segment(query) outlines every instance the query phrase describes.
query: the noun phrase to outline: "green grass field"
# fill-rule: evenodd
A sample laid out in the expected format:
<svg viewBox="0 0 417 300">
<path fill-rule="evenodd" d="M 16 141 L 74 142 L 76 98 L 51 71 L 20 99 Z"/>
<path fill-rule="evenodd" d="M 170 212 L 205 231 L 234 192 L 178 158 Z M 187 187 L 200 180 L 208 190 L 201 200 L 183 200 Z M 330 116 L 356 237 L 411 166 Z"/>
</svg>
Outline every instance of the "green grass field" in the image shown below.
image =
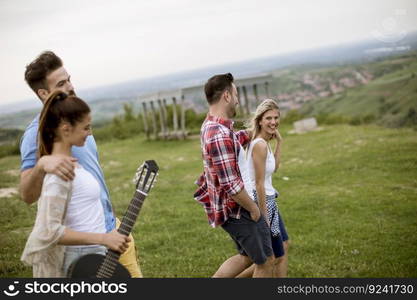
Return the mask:
<svg viewBox="0 0 417 300">
<path fill-rule="evenodd" d="M 358 126 L 338 125 L 323 127 L 323 130 L 300 135 L 288 135 L 289 127 L 282 128 L 284 140 L 281 169 L 274 175 L 274 185 L 281 193 L 279 204 L 291 241 L 289 256 L 289 277 L 417 277 L 417 132 L 411 129 L 389 129 L 373 126 Z M 224 260 L 236 253 L 232 241 L 221 228 L 213 229 L 209 226 L 203 208 L 191 198 L 195 189 L 194 181 L 202 170 L 199 140 L 146 142 L 141 136 L 126 140 L 99 144 L 101 161 L 117 215 L 121 217 L 131 199 L 134 189 L 131 180 L 138 165 L 144 160 L 155 159 L 160 167 L 160 174 L 155 186 L 146 200 L 133 233 L 139 253 L 141 267 L 145 277 L 210 277 Z M 37 205 L 29 207 L 16 196 L 0 199 L 0 277 L 31 277 L 31 269 L 24 266 L 19 259 L 34 220 Z M 0 159 L 0 188 L 15 187 L 18 182 L 19 156 L 10 156 Z"/>
</svg>

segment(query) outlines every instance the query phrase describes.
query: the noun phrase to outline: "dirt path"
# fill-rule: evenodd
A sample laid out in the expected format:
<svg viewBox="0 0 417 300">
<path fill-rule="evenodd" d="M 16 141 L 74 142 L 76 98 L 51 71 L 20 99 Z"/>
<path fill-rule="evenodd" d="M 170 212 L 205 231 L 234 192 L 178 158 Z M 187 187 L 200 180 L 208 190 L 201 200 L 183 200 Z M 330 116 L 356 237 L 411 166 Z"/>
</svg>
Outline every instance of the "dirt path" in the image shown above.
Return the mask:
<svg viewBox="0 0 417 300">
<path fill-rule="evenodd" d="M 0 198 L 6 198 L 11 197 L 16 194 L 18 194 L 18 192 L 17 188 L 13 188 L 13 187 L 11 188 L 4 188 L 0 189 Z"/>
</svg>

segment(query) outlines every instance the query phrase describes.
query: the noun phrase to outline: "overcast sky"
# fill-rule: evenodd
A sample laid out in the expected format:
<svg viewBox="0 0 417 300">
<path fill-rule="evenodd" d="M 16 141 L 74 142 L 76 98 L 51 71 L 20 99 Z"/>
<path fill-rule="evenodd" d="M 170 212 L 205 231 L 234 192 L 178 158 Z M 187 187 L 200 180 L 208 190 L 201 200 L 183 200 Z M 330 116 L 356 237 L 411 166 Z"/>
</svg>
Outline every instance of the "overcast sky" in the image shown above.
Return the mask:
<svg viewBox="0 0 417 300">
<path fill-rule="evenodd" d="M 347 1 L 321 0 L 247 0 L 178 0 L 168 1 L 162 0 L 142 1 L 120 0 L 116 1 L 94 0 L 38 0 L 34 1 L 18 0 L 0 0 L 0 86 L 1 90 L 0 105 L 34 97 L 23 78 L 26 65 L 44 50 L 52 50 L 62 58 L 76 89 L 81 89 L 163 74 L 249 59 L 359 40 L 403 35 L 417 29 L 417 0 L 351 0 Z"/>
</svg>

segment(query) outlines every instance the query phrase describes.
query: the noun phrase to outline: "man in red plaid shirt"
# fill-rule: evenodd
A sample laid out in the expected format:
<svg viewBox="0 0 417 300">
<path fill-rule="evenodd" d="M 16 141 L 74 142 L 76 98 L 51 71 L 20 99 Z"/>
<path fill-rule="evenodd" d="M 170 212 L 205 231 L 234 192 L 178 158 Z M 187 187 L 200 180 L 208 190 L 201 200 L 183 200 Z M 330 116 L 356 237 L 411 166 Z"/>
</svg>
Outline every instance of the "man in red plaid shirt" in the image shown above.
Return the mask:
<svg viewBox="0 0 417 300">
<path fill-rule="evenodd" d="M 271 263 L 273 258 L 269 228 L 257 205 L 251 197 L 253 189 L 249 178 L 244 151 L 242 147 L 250 141 L 248 133 L 243 130 L 236 133 L 233 130 L 233 123 L 231 119 L 235 116 L 238 99 L 237 91 L 232 74 L 228 73 L 214 76 L 208 80 L 205 86 L 205 92 L 209 107 L 209 112 L 201 128 L 201 143 L 204 171 L 197 182 L 198 188 L 193 197 L 204 207 L 211 227 L 221 226 L 229 234 L 236 244 L 239 254 L 231 257 L 222 264 L 213 277 L 235 277 L 254 262 L 255 266 L 254 277 L 272 277 Z"/>
</svg>

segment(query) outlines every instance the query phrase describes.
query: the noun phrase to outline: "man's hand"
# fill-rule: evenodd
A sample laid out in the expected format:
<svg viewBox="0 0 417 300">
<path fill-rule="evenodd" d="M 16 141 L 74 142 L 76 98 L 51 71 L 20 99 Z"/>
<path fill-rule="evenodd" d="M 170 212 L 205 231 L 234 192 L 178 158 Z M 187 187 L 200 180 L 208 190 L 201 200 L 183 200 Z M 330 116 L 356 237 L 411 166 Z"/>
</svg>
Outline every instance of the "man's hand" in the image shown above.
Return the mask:
<svg viewBox="0 0 417 300">
<path fill-rule="evenodd" d="M 45 173 L 51 173 L 56 175 L 65 181 L 73 180 L 75 176 L 74 170 L 75 164 L 78 160 L 76 158 L 62 155 L 46 155 L 42 156 L 38 163 L 41 165 L 42 169 Z"/>
<path fill-rule="evenodd" d="M 259 220 L 260 216 L 260 211 L 258 205 L 250 198 L 245 189 L 242 189 L 241 191 L 236 194 L 231 196 L 231 198 L 249 212 L 252 220 L 256 222 Z"/>
<path fill-rule="evenodd" d="M 257 205 L 255 205 L 253 209 L 249 211 L 250 215 L 252 220 L 256 222 L 260 219 L 261 215 L 260 211 Z"/>
<path fill-rule="evenodd" d="M 246 131 L 248 135 L 250 140 L 252 140 L 253 136 L 253 132 L 251 130 L 247 129 L 246 130 Z"/>
<path fill-rule="evenodd" d="M 29 204 L 33 203 L 38 200 L 41 193 L 43 181 L 46 173 L 51 173 L 56 175 L 66 181 L 73 180 L 75 175 L 74 171 L 75 163 L 78 159 L 62 155 L 47 155 L 41 157 L 33 168 L 22 171 L 20 178 L 20 191 L 22 200 Z"/>
</svg>

